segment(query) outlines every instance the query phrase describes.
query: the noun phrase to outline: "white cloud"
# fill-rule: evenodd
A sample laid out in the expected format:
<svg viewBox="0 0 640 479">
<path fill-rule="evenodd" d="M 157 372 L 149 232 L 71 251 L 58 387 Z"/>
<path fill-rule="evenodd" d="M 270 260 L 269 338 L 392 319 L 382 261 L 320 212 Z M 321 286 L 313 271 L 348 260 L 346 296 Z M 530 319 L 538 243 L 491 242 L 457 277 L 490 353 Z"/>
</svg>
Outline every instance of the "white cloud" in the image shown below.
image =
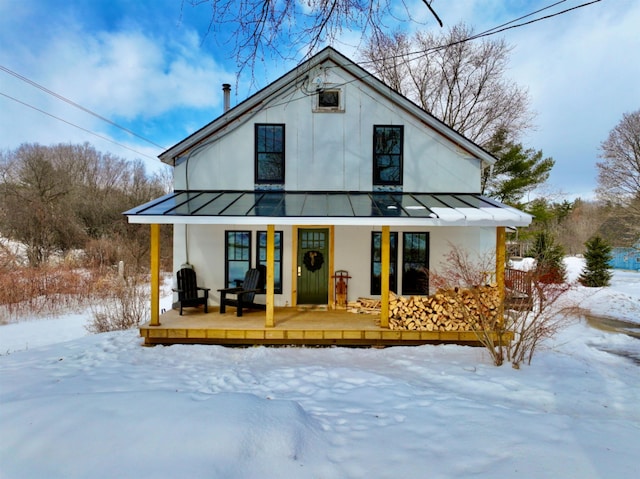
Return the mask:
<svg viewBox="0 0 640 479">
<path fill-rule="evenodd" d="M 602 2 L 562 16 L 520 29 L 513 38 L 517 46 L 512 58 L 512 72 L 518 84 L 529 86 L 534 109 L 538 112 L 537 122 L 538 129 L 528 137 L 533 146 L 554 157 L 556 161 L 551 180 L 564 190 L 585 197 L 595 188 L 597 172 L 595 165 L 598 158 L 600 144 L 625 112 L 640 108 L 640 65 L 634 58 L 640 50 L 640 39 L 637 27 L 640 23 L 640 4 L 633 2 Z"/>
<path fill-rule="evenodd" d="M 216 106 L 221 100 L 220 95 L 213 95 L 214 84 L 221 83 L 220 78 L 231 77 L 212 58 L 199 51 L 197 39 L 192 35 L 183 36 L 181 44 L 134 30 L 129 31 L 103 32 L 91 36 L 84 32 L 74 32 L 67 36 L 55 39 L 39 56 L 43 62 L 50 61 L 47 71 L 53 77 L 49 79 L 52 89 L 106 115 L 126 118 L 151 117 L 164 113 L 174 108 L 207 108 Z"/>
<path fill-rule="evenodd" d="M 552 187 L 559 188 L 573 196 L 589 196 L 595 187 L 598 147 L 625 112 L 640 109 L 640 63 L 637 58 L 640 47 L 640 3 L 635 0 L 618 0 L 614 2 L 603 1 L 525 26 L 508 30 L 487 38 L 492 39 L 504 38 L 513 48 L 508 76 L 519 85 L 529 89 L 532 109 L 538 114 L 535 120 L 537 129 L 522 139 L 526 145 L 543 151 L 546 156 L 551 156 L 557 161 L 551 176 Z M 454 2 L 436 0 L 431 4 L 445 24 L 443 31 L 460 22 L 465 22 L 479 32 L 496 27 L 552 3 L 539 1 L 470 0 Z M 583 1 L 573 0 L 514 23 L 519 23 L 580 5 Z M 412 28 L 426 28 L 436 32 L 440 29 L 432 22 L 425 27 L 413 24 Z M 413 0 L 413 11 L 420 12 L 422 0 Z M 429 21 L 422 13 L 419 18 Z"/>
<path fill-rule="evenodd" d="M 154 141 L 167 147 L 188 133 L 181 124 L 163 128 L 157 123 L 172 120 L 168 113 L 193 109 L 203 112 L 211 119 L 219 114 L 222 102 L 221 83 L 232 81 L 234 77 L 209 54 L 201 50 L 199 37 L 192 31 L 180 28 L 162 35 L 146 32 L 128 22 L 127 29 L 94 31 L 67 15 L 56 23 L 61 26 L 36 30 L 24 41 L 14 32 L 25 25 L 16 25 L 15 31 L 0 33 L 0 43 L 14 37 L 16 47 L 4 49 L 0 55 L 0 64 L 69 99 L 144 136 L 146 130 L 156 128 Z M 44 144 L 67 142 L 79 143 L 89 141 L 100 149 L 112 151 L 121 156 L 132 158 L 141 156 L 5 97 L 0 97 L 0 148 L 14 148 L 24 142 L 38 142 Z M 52 115 L 128 146 L 147 155 L 156 156 L 161 150 L 137 139 L 4 72 L 0 72 L 0 92 Z"/>
<path fill-rule="evenodd" d="M 245 71 L 245 80 L 236 85 L 235 74 L 220 62 L 229 60 L 211 46 L 219 38 L 202 38 L 190 27 L 206 13 L 191 8 L 184 11 L 185 22 L 176 27 L 179 11 L 168 12 L 171 3 L 121 7 L 128 2 L 115 3 L 112 11 L 99 1 L 96 6 L 74 1 L 54 9 L 47 1 L 0 2 L 0 64 L 5 66 L 167 147 L 218 116 L 222 109 L 221 82 L 234 85 L 233 102 L 242 100 L 295 65 L 260 62 L 254 79 Z M 637 59 L 640 48 L 640 3 L 635 0 L 604 1 L 524 27 L 508 30 L 492 38 L 502 37 L 515 47 L 511 58 L 509 75 L 521 86 L 529 88 L 538 129 L 525 138 L 525 144 L 557 159 L 551 181 L 569 193 L 590 191 L 594 188 L 598 147 L 625 112 L 640 109 L 640 63 Z M 98 139 L 82 131 L 0 96 L 0 148 L 13 148 L 26 141 L 47 143 L 91 141 L 97 147 L 125 157 L 140 156 Z M 447 28 L 463 21 L 481 32 L 548 4 L 543 1 L 468 0 L 455 2 L 436 0 L 431 4 Z M 137 149 L 149 148 L 153 157 L 160 151 L 0 71 L 0 92 Z M 423 23 L 412 27 L 441 31 L 421 0 L 407 0 L 406 5 Z M 335 46 L 356 61 L 361 33 L 345 30 Z M 579 5 L 581 0 L 569 0 L 552 11 Z M 154 17 L 140 21 L 140 12 L 153 8 Z"/>
</svg>

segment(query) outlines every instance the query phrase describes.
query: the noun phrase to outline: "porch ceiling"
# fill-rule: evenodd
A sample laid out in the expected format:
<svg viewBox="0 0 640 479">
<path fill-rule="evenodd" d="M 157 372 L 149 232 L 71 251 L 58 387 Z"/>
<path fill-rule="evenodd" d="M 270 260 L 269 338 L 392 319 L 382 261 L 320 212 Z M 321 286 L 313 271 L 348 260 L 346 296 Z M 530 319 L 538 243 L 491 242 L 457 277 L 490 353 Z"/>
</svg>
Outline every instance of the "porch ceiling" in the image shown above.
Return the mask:
<svg viewBox="0 0 640 479">
<path fill-rule="evenodd" d="M 178 190 L 125 212 L 131 223 L 156 224 L 218 224 L 241 225 L 327 225 L 395 226 L 529 226 L 532 216 L 479 194 L 461 193 L 350 192 L 244 191 Z"/>
</svg>

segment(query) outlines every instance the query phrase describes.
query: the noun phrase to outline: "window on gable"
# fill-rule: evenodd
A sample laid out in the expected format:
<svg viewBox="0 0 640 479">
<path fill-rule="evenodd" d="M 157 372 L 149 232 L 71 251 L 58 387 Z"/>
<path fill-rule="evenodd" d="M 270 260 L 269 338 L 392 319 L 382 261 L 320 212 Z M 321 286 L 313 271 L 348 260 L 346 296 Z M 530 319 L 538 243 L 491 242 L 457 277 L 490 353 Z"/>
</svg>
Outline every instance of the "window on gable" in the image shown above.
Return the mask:
<svg viewBox="0 0 640 479">
<path fill-rule="evenodd" d="M 402 288 L 402 294 L 405 295 L 415 294 L 420 295 L 427 295 L 429 288 L 428 267 L 429 269 L 429 233 L 425 232 L 408 232 L 403 234 L 402 267 L 403 265 Z"/>
<path fill-rule="evenodd" d="M 243 281 L 246 273 L 251 267 L 250 259 L 251 247 L 251 231 L 225 231 L 225 287 L 236 287 L 238 281 Z"/>
<path fill-rule="evenodd" d="M 284 184 L 285 176 L 285 124 L 255 124 L 255 183 L 260 184 Z"/>
<path fill-rule="evenodd" d="M 381 277 L 382 265 L 381 252 L 382 232 L 372 232 L 371 253 L 371 267 L 370 294 L 375 295 L 381 294 Z M 398 232 L 390 232 L 390 258 L 389 287 L 390 291 L 397 292 L 397 246 Z"/>
<path fill-rule="evenodd" d="M 282 239 L 283 231 L 275 231 L 274 258 L 274 294 L 282 294 Z M 264 270 L 266 273 L 267 251 L 267 231 L 258 231 L 257 235 L 257 266 L 264 266 Z"/>
<path fill-rule="evenodd" d="M 386 126 L 374 125 L 373 146 L 373 185 L 402 185 L 403 159 L 403 126 Z"/>
<path fill-rule="evenodd" d="M 334 89 L 329 89 L 318 92 L 318 108 L 323 109 L 340 109 L 340 90 Z"/>
</svg>

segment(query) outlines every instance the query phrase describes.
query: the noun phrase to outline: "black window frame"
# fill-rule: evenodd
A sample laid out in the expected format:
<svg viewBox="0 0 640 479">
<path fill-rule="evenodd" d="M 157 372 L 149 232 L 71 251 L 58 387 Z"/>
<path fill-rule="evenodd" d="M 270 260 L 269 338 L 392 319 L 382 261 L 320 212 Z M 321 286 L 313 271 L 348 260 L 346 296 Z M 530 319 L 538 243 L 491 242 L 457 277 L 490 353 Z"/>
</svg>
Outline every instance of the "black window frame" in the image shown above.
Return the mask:
<svg viewBox="0 0 640 479">
<path fill-rule="evenodd" d="M 274 294 L 282 294 L 283 290 L 283 272 L 282 251 L 283 231 L 278 229 L 275 233 L 275 240 L 274 275 Z M 256 264 L 260 269 L 260 266 L 264 266 L 263 270 L 265 273 L 265 283 L 266 281 L 266 244 L 267 230 L 258 230 L 256 236 Z M 262 245 L 261 238 L 264 234 L 264 246 Z M 264 261 L 261 257 L 261 254 L 264 250 Z"/>
<path fill-rule="evenodd" d="M 370 295 L 381 295 L 381 275 L 376 276 L 376 265 L 381 263 L 381 249 L 382 233 L 374 230 L 371 234 L 371 259 L 370 282 Z M 390 232 L 390 264 L 389 287 L 389 291 L 397 292 L 398 262 L 398 232 Z M 379 237 L 378 246 L 376 244 L 376 237 Z"/>
<path fill-rule="evenodd" d="M 403 165 L 404 143 L 404 125 L 374 125 L 373 130 L 373 147 L 372 151 L 373 157 L 373 185 L 378 186 L 383 186 L 387 185 L 400 186 L 403 184 Z M 381 151 L 381 142 L 384 140 L 380 137 L 387 131 L 394 131 L 398 131 L 398 138 L 399 152 L 391 153 L 387 151 Z M 396 179 L 383 179 L 382 170 L 382 159 L 386 157 L 392 157 L 397 159 L 397 166 L 387 166 L 386 168 L 396 167 L 398 171 Z"/>
<path fill-rule="evenodd" d="M 430 240 L 429 232 L 423 232 L 418 231 L 414 232 L 403 232 L 402 251 L 402 295 L 429 295 L 429 272 Z M 417 258 L 414 252 L 415 248 L 413 246 L 409 249 L 407 244 L 408 240 L 412 235 L 416 235 L 424 236 L 424 246 L 425 244 L 424 257 L 421 261 L 415 261 Z M 419 265 L 419 268 L 412 265 Z"/>
<path fill-rule="evenodd" d="M 254 166 L 254 180 L 256 184 L 284 184 L 285 180 L 285 173 L 286 131 L 285 124 L 279 123 L 256 123 L 254 126 L 254 149 L 255 153 Z M 261 155 L 269 155 L 275 157 L 279 157 L 280 176 L 276 178 L 274 177 L 261 177 L 261 170 L 260 165 L 262 160 Z M 280 144 L 282 149 L 268 148 L 268 141 L 261 142 L 260 129 L 265 128 L 281 129 L 281 133 Z M 276 140 L 272 140 L 274 145 L 278 143 Z"/>
<path fill-rule="evenodd" d="M 251 267 L 252 245 L 252 232 L 249 230 L 225 230 L 225 288 L 238 286 L 237 281 L 243 281 L 246 273 Z M 230 258 L 230 234 L 237 235 L 241 234 L 246 235 L 248 239 L 248 243 L 246 246 L 242 246 L 242 249 L 247 251 L 247 258 L 236 259 L 238 254 L 234 254 L 234 259 Z M 230 269 L 231 263 L 246 263 L 246 267 L 242 273 L 242 275 L 234 274 L 234 276 L 241 276 L 232 278 L 230 277 L 231 267 Z"/>
</svg>

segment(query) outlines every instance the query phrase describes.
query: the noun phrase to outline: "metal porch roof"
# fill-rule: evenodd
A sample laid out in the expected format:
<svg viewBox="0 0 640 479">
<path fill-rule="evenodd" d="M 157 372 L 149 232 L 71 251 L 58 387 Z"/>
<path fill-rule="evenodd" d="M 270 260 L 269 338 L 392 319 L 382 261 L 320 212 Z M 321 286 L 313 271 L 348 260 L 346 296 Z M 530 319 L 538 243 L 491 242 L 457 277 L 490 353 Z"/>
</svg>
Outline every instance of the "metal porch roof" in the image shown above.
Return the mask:
<svg viewBox="0 0 640 479">
<path fill-rule="evenodd" d="M 158 224 L 310 225 L 427 226 L 526 226 L 530 224 L 532 216 L 479 194 L 459 193 L 350 192 L 334 191 L 325 192 L 277 191 L 188 191 L 182 190 L 171 193 L 125 212 L 131 223 Z"/>
</svg>

